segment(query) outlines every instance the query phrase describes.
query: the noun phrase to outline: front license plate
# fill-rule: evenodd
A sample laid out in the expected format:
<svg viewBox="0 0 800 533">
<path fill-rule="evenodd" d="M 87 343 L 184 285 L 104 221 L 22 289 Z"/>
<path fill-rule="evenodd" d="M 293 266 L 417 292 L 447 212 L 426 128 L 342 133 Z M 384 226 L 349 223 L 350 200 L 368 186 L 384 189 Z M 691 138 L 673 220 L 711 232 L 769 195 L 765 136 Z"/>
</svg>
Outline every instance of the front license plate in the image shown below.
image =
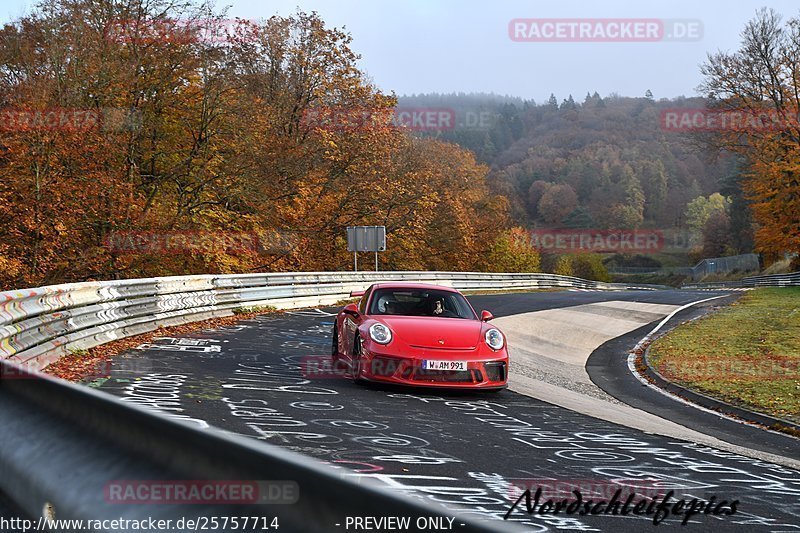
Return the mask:
<svg viewBox="0 0 800 533">
<path fill-rule="evenodd" d="M 467 361 L 432 360 L 422 360 L 422 368 L 428 370 L 442 370 L 463 371 L 467 370 Z"/>
</svg>

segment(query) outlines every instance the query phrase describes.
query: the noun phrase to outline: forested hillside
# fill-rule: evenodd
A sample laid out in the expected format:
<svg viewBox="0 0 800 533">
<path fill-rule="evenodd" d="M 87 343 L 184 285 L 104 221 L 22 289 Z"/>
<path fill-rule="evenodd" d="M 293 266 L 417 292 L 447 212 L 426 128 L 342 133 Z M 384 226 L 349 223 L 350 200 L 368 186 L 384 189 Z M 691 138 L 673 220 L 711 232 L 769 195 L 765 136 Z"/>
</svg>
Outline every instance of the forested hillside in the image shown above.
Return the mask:
<svg viewBox="0 0 800 533">
<path fill-rule="evenodd" d="M 662 112 L 676 108 L 705 108 L 706 102 L 699 98 L 655 101 L 652 97 L 631 98 L 588 94 L 580 101 L 570 96 L 559 101 L 554 95 L 544 104 L 496 95 L 413 95 L 399 98 L 399 106 L 453 108 L 459 120 L 457 128 L 421 133 L 455 142 L 472 151 L 491 168 L 489 180 L 493 189 L 509 199 L 512 215 L 521 225 L 550 227 L 687 229 L 701 233 L 708 218 L 693 220 L 688 207 L 693 200 L 720 192 L 736 205 L 742 205 L 737 158 L 708 148 L 697 137 L 662 128 Z M 726 223 L 730 237 L 717 244 L 716 251 L 725 253 L 748 252 L 752 249 L 751 225 L 747 209 L 728 209 Z M 484 118 L 474 121 L 472 127 L 467 119 L 470 113 Z"/>
</svg>

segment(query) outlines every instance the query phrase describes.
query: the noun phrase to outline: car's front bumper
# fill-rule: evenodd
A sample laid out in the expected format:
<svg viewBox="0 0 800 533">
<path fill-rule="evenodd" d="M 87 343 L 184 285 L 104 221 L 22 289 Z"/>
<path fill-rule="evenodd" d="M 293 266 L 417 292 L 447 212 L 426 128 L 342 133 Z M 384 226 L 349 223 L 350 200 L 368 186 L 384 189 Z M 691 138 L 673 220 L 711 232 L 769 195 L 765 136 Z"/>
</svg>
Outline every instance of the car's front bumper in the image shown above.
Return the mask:
<svg viewBox="0 0 800 533">
<path fill-rule="evenodd" d="M 428 370 L 422 368 L 422 361 L 426 359 L 441 359 L 445 356 L 438 354 L 423 354 L 411 356 L 402 356 L 372 353 L 365 353 L 362 362 L 361 378 L 369 381 L 401 384 L 417 387 L 432 387 L 486 389 L 498 389 L 507 387 L 508 367 L 508 359 L 506 355 L 497 353 L 500 357 L 490 359 L 471 353 L 457 354 L 451 353 L 447 355 L 447 359 L 460 360 L 467 362 L 467 370 Z"/>
</svg>

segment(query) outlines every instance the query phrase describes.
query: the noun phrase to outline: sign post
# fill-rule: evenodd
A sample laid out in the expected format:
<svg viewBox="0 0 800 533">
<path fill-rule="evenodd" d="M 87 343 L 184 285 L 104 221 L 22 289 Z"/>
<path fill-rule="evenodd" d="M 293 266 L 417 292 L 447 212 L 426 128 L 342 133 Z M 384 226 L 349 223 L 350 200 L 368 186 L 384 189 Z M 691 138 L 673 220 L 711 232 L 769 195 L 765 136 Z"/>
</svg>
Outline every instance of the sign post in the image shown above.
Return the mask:
<svg viewBox="0 0 800 533">
<path fill-rule="evenodd" d="M 354 266 L 356 272 L 358 270 L 357 252 L 375 252 L 375 270 L 378 271 L 378 252 L 385 251 L 386 247 L 386 235 L 385 226 L 351 226 L 347 228 L 347 235 L 348 251 L 354 252 Z"/>
</svg>

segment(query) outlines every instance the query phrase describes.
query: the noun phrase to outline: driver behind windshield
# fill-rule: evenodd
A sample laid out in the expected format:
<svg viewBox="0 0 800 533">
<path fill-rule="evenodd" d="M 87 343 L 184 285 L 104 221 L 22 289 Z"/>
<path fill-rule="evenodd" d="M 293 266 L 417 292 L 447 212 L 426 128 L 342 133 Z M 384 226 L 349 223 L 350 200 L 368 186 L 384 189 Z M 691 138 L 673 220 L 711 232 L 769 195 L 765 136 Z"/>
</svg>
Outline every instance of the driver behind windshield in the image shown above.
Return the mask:
<svg viewBox="0 0 800 533">
<path fill-rule="evenodd" d="M 432 316 L 441 316 L 444 312 L 444 308 L 443 301 L 437 298 L 432 300 L 431 311 Z"/>
</svg>

